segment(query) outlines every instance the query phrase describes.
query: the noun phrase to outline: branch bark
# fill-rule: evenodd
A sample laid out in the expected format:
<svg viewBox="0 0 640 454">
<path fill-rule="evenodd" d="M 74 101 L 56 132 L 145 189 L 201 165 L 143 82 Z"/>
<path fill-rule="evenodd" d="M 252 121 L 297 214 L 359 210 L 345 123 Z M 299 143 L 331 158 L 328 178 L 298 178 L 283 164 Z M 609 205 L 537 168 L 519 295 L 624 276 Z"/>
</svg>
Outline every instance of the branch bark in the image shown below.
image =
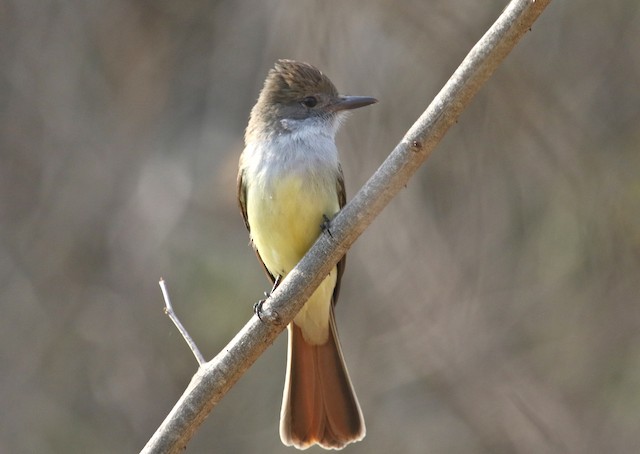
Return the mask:
<svg viewBox="0 0 640 454">
<path fill-rule="evenodd" d="M 331 236 L 323 234 L 300 262 L 288 275 L 263 306 L 263 322 L 254 316 L 222 351 L 214 358 L 200 367 L 180 399 L 143 449 L 141 453 L 174 453 L 183 449 L 209 413 L 241 376 L 274 341 L 301 308 L 312 293 L 359 236 L 388 203 L 407 183 L 416 170 L 429 156 L 451 125 L 455 123 L 473 97 L 519 40 L 531 27 L 551 0 L 513 0 L 506 8 L 492 26 L 473 48 L 440 92 L 377 171 L 349 203 L 340 211 L 331 223 Z"/>
</svg>

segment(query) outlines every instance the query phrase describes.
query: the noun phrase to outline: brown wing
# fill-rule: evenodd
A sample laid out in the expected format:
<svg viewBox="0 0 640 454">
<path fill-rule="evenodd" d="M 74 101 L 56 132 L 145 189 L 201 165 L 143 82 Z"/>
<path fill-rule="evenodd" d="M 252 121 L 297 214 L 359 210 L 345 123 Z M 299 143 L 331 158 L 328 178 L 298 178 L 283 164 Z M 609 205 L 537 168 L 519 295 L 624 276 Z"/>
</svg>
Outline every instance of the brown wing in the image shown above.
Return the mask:
<svg viewBox="0 0 640 454">
<path fill-rule="evenodd" d="M 244 171 L 240 168 L 237 178 L 237 193 L 239 206 L 242 213 L 245 225 L 250 234 L 251 231 L 247 213 L 247 194 L 246 185 L 244 182 Z M 262 266 L 272 283 L 275 283 L 276 278 L 269 271 L 266 267 L 257 249 L 254 245 L 252 240 L 249 241 L 258 259 Z"/>
<path fill-rule="evenodd" d="M 336 184 L 337 191 L 339 204 L 340 208 L 342 209 L 346 203 L 346 192 L 345 188 L 343 172 L 341 166 L 339 166 Z M 338 262 L 337 267 L 337 276 L 336 285 L 334 289 L 332 300 L 334 306 L 337 302 L 339 294 L 342 275 L 343 275 L 346 262 L 346 255 Z"/>
<path fill-rule="evenodd" d="M 244 172 L 241 168 L 238 173 L 237 180 L 237 194 L 239 206 L 243 217 L 246 228 L 250 233 L 250 227 L 248 219 L 246 204 L 246 197 L 247 193 L 246 190 L 246 186 L 243 180 L 244 176 Z"/>
</svg>

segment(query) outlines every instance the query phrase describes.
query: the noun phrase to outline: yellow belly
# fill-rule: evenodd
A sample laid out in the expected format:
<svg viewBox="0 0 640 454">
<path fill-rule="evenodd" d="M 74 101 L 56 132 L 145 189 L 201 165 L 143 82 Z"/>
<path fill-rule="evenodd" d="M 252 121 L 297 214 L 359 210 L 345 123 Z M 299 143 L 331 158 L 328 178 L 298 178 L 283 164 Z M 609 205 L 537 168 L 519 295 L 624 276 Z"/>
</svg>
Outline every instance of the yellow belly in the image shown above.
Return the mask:
<svg viewBox="0 0 640 454">
<path fill-rule="evenodd" d="M 299 261 L 313 244 L 320 234 L 324 214 L 330 218 L 340 209 L 335 184 L 329 185 L 315 184 L 299 176 L 287 176 L 270 185 L 269 190 L 248 187 L 247 210 L 252 240 L 267 268 L 273 275 L 285 276 Z M 314 293 L 293 321 L 301 327 L 306 341 L 315 344 L 323 344 L 327 340 L 329 325 L 329 313 L 332 295 L 336 282 L 337 272 L 335 267 Z"/>
</svg>

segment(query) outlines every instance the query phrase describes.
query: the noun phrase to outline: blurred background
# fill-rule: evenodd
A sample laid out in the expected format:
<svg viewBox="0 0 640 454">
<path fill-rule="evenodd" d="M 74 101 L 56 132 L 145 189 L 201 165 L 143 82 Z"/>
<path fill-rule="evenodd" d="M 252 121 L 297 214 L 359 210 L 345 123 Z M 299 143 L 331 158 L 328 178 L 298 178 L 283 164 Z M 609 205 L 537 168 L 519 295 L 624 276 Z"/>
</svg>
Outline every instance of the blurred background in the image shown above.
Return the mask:
<svg viewBox="0 0 640 454">
<path fill-rule="evenodd" d="M 165 277 L 177 312 L 208 359 L 215 356 L 252 315 L 252 305 L 270 286 L 251 250 L 236 200 L 235 178 L 246 120 L 267 72 L 278 57 L 312 62 L 330 76 L 343 93 L 376 96 L 381 103 L 354 113 L 338 136 L 348 193 L 351 197 L 377 168 L 508 2 L 504 1 L 212 1 L 118 0 L 68 1 L 0 0 L 0 453 L 127 453 L 140 451 L 182 393 L 196 369 L 196 362 L 163 310 L 158 278 Z M 485 87 L 413 180 L 350 250 L 337 316 L 346 358 L 367 421 L 368 437 L 346 450 L 355 453 L 639 453 L 640 449 L 640 6 L 636 0 L 553 2 Z M 186 452 L 285 453 L 277 432 L 285 365 L 286 340 L 283 334 L 213 411 Z"/>
</svg>

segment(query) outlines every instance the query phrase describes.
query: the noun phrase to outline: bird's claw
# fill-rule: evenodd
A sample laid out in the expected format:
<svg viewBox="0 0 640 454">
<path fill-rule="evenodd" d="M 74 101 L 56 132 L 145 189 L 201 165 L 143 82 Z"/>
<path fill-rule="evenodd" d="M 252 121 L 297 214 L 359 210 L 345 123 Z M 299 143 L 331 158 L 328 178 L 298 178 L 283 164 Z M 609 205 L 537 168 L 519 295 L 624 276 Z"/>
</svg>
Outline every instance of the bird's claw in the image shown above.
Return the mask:
<svg viewBox="0 0 640 454">
<path fill-rule="evenodd" d="M 330 221 L 329 217 L 325 214 L 322 215 L 323 220 L 320 226 L 322 231 L 327 233 L 332 239 L 334 237 L 333 236 L 330 229 L 331 219 Z"/>
<path fill-rule="evenodd" d="M 260 321 L 264 321 L 262 319 L 263 310 L 262 307 L 263 305 L 266 301 L 266 299 L 262 299 L 258 301 L 253 305 L 253 310 L 260 320 Z M 265 296 L 268 298 L 267 292 L 265 292 Z"/>
<path fill-rule="evenodd" d="M 253 305 L 253 310 L 260 320 L 260 321 L 264 322 L 262 317 L 263 311 L 262 307 L 267 300 L 275 290 L 279 284 L 283 276 L 279 275 L 274 279 L 273 286 L 270 291 L 263 292 L 265 298 L 258 301 Z M 273 317 L 278 318 L 278 314 L 273 310 Z"/>
</svg>

